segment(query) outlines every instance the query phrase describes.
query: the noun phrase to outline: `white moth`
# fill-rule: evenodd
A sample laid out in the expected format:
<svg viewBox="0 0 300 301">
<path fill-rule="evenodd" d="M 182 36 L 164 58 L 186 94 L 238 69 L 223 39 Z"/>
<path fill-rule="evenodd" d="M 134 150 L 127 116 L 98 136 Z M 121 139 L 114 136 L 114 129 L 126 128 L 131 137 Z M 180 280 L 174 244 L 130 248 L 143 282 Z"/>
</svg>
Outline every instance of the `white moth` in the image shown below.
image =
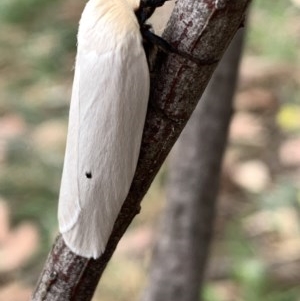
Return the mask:
<svg viewBox="0 0 300 301">
<path fill-rule="evenodd" d="M 66 244 L 74 253 L 87 258 L 98 258 L 104 251 L 114 224 L 129 190 L 137 164 L 145 119 L 149 94 L 149 72 L 146 55 L 143 46 L 143 38 L 141 32 L 141 23 L 135 14 L 140 4 L 140 0 L 90 0 L 86 5 L 80 21 L 78 36 L 78 45 L 72 94 L 70 109 L 67 142 L 58 209 L 59 228 Z M 153 2 L 158 6 L 162 5 L 165 1 L 150 0 L 152 11 L 149 15 L 154 11 Z"/>
</svg>

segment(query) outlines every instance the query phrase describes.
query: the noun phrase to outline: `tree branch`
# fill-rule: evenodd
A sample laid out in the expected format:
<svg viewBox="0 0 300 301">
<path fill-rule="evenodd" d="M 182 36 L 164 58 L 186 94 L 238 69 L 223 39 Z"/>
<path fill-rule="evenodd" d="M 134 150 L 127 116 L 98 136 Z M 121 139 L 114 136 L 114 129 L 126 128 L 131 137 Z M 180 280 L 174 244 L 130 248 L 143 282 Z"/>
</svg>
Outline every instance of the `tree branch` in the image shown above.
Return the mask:
<svg viewBox="0 0 300 301">
<path fill-rule="evenodd" d="M 86 301 L 91 299 L 100 278 L 119 241 L 134 217 L 140 210 L 140 203 L 154 178 L 197 104 L 217 64 L 201 66 L 178 55 L 172 54 L 158 53 L 154 69 L 154 77 L 152 78 L 149 104 L 138 165 L 130 191 L 118 217 L 104 253 L 100 258 L 96 260 L 83 258 L 74 254 L 66 247 L 61 236 L 58 237 L 48 257 L 34 293 L 32 300 Z M 209 60 L 220 59 L 235 33 L 242 23 L 249 0 L 179 0 L 176 4 L 172 15 L 163 36 L 167 41 L 181 52 L 188 53 L 198 60 Z"/>
<path fill-rule="evenodd" d="M 210 244 L 213 234 L 213 227 L 222 159 L 224 151 L 226 147 L 228 130 L 233 110 L 233 97 L 236 85 L 239 63 L 243 42 L 243 34 L 241 30 L 235 37 L 222 59 L 194 112 L 173 149 L 168 170 L 168 177 L 166 185 L 166 204 L 158 237 L 153 253 L 152 263 L 150 267 L 149 286 L 144 290 L 143 301 L 189 301 L 200 300 L 201 289 L 208 257 Z"/>
</svg>

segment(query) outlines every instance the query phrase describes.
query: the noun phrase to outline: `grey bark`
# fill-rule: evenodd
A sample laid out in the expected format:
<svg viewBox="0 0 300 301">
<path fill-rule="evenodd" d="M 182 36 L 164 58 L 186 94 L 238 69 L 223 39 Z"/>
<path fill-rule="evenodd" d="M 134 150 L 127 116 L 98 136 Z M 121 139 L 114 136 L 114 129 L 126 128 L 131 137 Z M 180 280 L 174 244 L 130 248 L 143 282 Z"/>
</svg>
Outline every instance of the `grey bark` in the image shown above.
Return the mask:
<svg viewBox="0 0 300 301">
<path fill-rule="evenodd" d="M 72 253 L 65 244 L 61 236 L 58 237 L 49 255 L 37 284 L 32 300 L 38 301 L 43 300 L 55 301 L 76 300 L 91 300 L 99 280 L 119 241 L 134 217 L 140 210 L 140 203 L 151 183 L 194 109 L 210 78 L 217 64 L 201 66 L 174 54 L 168 54 L 158 53 L 155 65 L 155 75 L 152 80 L 149 103 L 138 165 L 136 171 L 131 188 L 115 224 L 104 253 L 96 260 L 83 258 Z M 181 0 L 177 2 L 163 37 L 175 47 L 194 56 L 199 59 L 219 59 L 222 55 L 233 36 L 242 23 L 244 15 L 250 0 L 236 0 L 232 1 L 220 0 Z"/>
<path fill-rule="evenodd" d="M 239 31 L 233 41 L 215 72 L 201 100 L 175 146 L 172 153 L 167 186 L 167 204 L 163 215 L 161 231 L 153 255 L 149 284 L 143 295 L 142 301 L 193 301 L 198 300 L 209 251 L 210 242 L 212 238 L 214 217 L 222 158 L 226 145 L 228 128 L 233 110 L 233 97 L 237 80 L 238 69 L 243 42 L 243 32 Z"/>
</svg>

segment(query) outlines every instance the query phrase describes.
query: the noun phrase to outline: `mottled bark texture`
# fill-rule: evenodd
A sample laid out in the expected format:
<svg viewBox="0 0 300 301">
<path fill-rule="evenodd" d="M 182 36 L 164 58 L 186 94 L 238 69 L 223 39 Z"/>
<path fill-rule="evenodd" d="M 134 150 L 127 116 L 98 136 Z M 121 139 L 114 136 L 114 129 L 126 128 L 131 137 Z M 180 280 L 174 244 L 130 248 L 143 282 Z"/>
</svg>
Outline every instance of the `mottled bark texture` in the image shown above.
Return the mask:
<svg viewBox="0 0 300 301">
<path fill-rule="evenodd" d="M 160 234 L 157 239 L 157 243 L 154 250 L 149 283 L 143 295 L 142 301 L 193 301 L 198 300 L 208 255 L 210 242 L 212 238 L 214 216 L 222 158 L 226 145 L 228 128 L 233 110 L 233 97 L 236 85 L 240 55 L 242 50 L 243 38 L 242 29 L 236 35 L 215 72 L 205 92 L 191 118 L 182 133 L 172 152 L 167 185 L 167 203 L 163 216 Z"/>
<path fill-rule="evenodd" d="M 151 183 L 194 109 L 204 90 L 217 64 L 207 65 L 198 65 L 175 54 L 165 54 L 159 53 L 156 61 L 155 72 L 151 84 L 151 93 L 139 160 L 135 176 L 128 196 L 118 217 L 104 254 L 97 260 L 83 258 L 75 255 L 65 246 L 61 236 L 58 237 L 49 255 L 39 280 L 32 300 L 66 301 L 71 300 L 90 300 L 101 276 L 120 239 L 134 217 L 140 210 L 140 203 Z M 188 53 L 199 59 L 220 59 L 235 33 L 242 23 L 246 9 L 251 0 L 233 0 L 229 1 L 221 0 L 181 0 L 176 3 L 173 13 L 164 34 L 165 39 L 180 50 Z"/>
</svg>

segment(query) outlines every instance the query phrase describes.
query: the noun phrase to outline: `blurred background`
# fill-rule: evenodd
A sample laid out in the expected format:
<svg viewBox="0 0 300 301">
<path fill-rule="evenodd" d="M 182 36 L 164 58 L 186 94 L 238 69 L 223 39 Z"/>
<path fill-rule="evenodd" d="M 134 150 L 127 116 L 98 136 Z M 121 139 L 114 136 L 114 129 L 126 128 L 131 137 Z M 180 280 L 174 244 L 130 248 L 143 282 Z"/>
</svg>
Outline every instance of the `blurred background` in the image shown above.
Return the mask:
<svg viewBox="0 0 300 301">
<path fill-rule="evenodd" d="M 300 51 L 300 0 L 279 0 L 275 1 L 253 0 L 245 51 L 241 66 L 239 85 L 235 100 L 236 113 L 231 124 L 228 146 L 224 160 L 214 240 L 203 293 L 203 301 L 240 301 L 247 300 L 300 301 Z M 71 90 L 76 43 L 77 24 L 85 2 L 81 0 L 1 0 L 0 5 L 0 240 L 0 300 L 13 301 L 28 300 L 57 232 L 57 203 L 66 137 L 68 108 Z M 142 211 L 127 231 L 106 271 L 94 300 L 113 301 L 138 300 L 146 284 L 152 249 L 158 228 L 160 213 L 164 206 L 165 198 L 164 188 L 168 167 L 166 162 L 142 204 Z"/>
</svg>

